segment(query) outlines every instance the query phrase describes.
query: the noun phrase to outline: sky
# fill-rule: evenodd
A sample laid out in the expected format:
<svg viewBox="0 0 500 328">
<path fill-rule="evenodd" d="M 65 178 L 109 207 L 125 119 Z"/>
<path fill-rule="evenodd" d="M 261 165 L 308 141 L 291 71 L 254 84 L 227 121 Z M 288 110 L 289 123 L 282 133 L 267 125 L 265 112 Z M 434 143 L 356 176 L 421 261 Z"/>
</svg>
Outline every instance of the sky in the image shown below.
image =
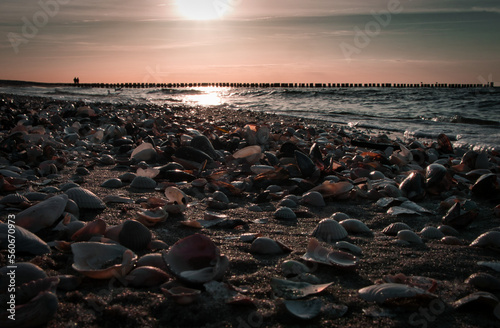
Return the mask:
<svg viewBox="0 0 500 328">
<path fill-rule="evenodd" d="M 153 83 L 184 82 L 278 82 L 301 83 L 483 83 L 500 80 L 500 0 L 212 0 L 1 0 L 0 5 L 0 79 L 46 82 L 71 82 L 76 75 L 83 82 L 142 82 Z"/>
</svg>

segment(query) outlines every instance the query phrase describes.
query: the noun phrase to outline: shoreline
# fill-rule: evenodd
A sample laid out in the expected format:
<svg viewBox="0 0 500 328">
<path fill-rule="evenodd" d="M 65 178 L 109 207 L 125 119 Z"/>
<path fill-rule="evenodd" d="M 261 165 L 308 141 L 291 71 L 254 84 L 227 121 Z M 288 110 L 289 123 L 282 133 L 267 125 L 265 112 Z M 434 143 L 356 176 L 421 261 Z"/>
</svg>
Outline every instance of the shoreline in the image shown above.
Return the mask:
<svg viewBox="0 0 500 328">
<path fill-rule="evenodd" d="M 38 265 L 50 276 L 71 275 L 83 277 L 81 283 L 72 290 L 57 289 L 59 308 L 46 326 L 51 328 L 73 326 L 97 327 L 108 326 L 133 327 L 186 326 L 209 327 L 322 327 L 339 326 L 364 327 L 377 325 L 386 327 L 419 326 L 419 321 L 432 326 L 456 328 L 494 326 L 500 320 L 490 311 L 463 311 L 452 308 L 455 301 L 476 291 L 474 287 L 463 281 L 473 273 L 486 272 L 500 279 L 500 273 L 477 265 L 477 261 L 497 261 L 499 253 L 493 249 L 467 246 L 480 234 L 500 226 L 500 219 L 492 210 L 500 201 L 498 187 L 490 199 L 471 195 L 469 188 L 474 182 L 464 172 L 455 172 L 451 160 L 460 160 L 465 150 L 450 154 L 439 151 L 439 157 L 456 177 L 450 189 L 434 194 L 428 193 L 416 202 L 432 212 L 395 217 L 387 214 L 387 208 L 377 206 L 375 196 L 369 194 L 371 181 L 365 174 L 375 168 L 397 184 L 418 165 L 423 169 L 430 163 L 423 157 L 422 162 L 391 163 L 385 153 L 389 143 L 396 151 L 400 146 L 391 138 L 352 131 L 324 121 L 247 111 L 234 111 L 223 108 L 165 107 L 149 104 L 139 105 L 91 103 L 12 95 L 1 95 L 3 105 L 0 158 L 4 168 L 17 164 L 23 175 L 32 175 L 17 191 L 38 190 L 48 187 L 59 187 L 70 181 L 76 181 L 102 199 L 107 195 L 121 193 L 133 200 L 133 204 L 109 204 L 99 213 L 80 210 L 81 220 L 87 222 L 100 217 L 110 226 L 134 218 L 150 196 L 165 197 L 163 191 L 136 192 L 128 184 L 115 190 L 101 187 L 103 181 L 137 170 L 137 163 L 130 160 L 130 151 L 144 140 L 154 141 L 157 156 L 149 166 L 160 166 L 172 161 L 172 157 L 193 130 L 211 137 L 216 149 L 232 155 L 247 143 L 251 135 L 245 135 L 245 126 L 251 122 L 258 128 L 269 126 L 271 134 L 262 143 L 261 148 L 272 153 L 284 152 L 283 146 L 288 140 L 307 155 L 313 143 L 319 143 L 322 156 L 330 155 L 335 165 L 329 175 L 353 185 L 353 191 L 343 197 L 327 197 L 325 206 L 313 206 L 302 202 L 295 210 L 297 220 L 279 220 L 273 214 L 282 198 L 288 193 L 299 197 L 324 181 L 328 173 L 322 173 L 317 177 L 303 176 L 293 159 L 283 156 L 277 166 L 288 169 L 291 176 L 260 182 L 247 165 L 232 164 L 226 155 L 200 173 L 192 167 L 184 171 L 209 179 L 204 188 L 195 187 L 192 182 L 177 183 L 165 178 L 155 178 L 159 186 L 176 185 L 189 196 L 189 207 L 181 214 L 170 214 L 166 220 L 150 228 L 154 238 L 162 241 L 167 249 L 180 239 L 198 233 L 208 236 L 229 259 L 229 267 L 221 281 L 236 287 L 246 302 L 229 304 L 203 289 L 198 300 L 188 305 L 179 305 L 163 294 L 159 286 L 135 288 L 125 285 L 118 280 L 98 280 L 82 276 L 72 269 L 73 254 L 53 248 L 51 254 L 36 256 L 18 253 L 18 259 Z M 317 222 L 343 211 L 349 217 L 363 221 L 372 230 L 371 234 L 350 233 L 346 240 L 361 248 L 363 253 L 354 272 L 324 265 L 310 265 L 312 273 L 320 284 L 333 283 L 323 292 L 305 299 L 319 298 L 324 305 L 316 318 L 297 322 L 284 308 L 283 299 L 275 296 L 270 284 L 272 278 L 286 279 L 280 265 L 286 260 L 301 260 Z M 458 230 L 462 245 L 449 245 L 438 240 L 426 239 L 423 244 L 401 245 L 394 236 L 385 235 L 382 231 L 390 223 L 402 221 L 419 233 L 424 227 L 441 225 L 444 213 L 439 204 L 450 195 L 474 200 L 478 217 L 465 228 Z M 437 280 L 437 303 L 421 300 L 398 301 L 383 306 L 363 300 L 357 292 L 388 275 L 399 274 L 422 276 Z M 44 128 L 31 130 L 26 123 L 27 132 L 38 136 L 50 133 L 55 143 L 46 142 L 53 148 L 33 158 L 27 158 L 25 141 L 15 138 L 12 130 L 22 118 Z M 252 254 L 250 243 L 240 240 L 243 233 L 260 234 L 284 243 L 291 251 L 276 255 Z M 128 123 L 134 147 L 121 149 L 114 144 L 117 137 L 100 138 L 98 132 L 107 130 L 110 125 L 126 128 Z M 208 212 L 224 215 L 227 225 L 193 229 L 180 222 L 205 218 Z M 65 158 L 65 163 L 50 177 L 28 171 L 41 169 L 40 164 L 54 158 Z M 211 208 L 209 199 L 217 188 L 230 198 L 226 209 Z M 47 228 L 37 234 L 47 242 L 70 239 Z M 487 160 L 491 171 L 498 176 L 500 160 L 497 153 L 488 153 Z M 428 320 L 419 309 L 432 309 L 431 304 L 439 304 L 439 310 Z M 76 139 L 70 139 L 64 129 L 79 125 Z M 15 212 L 12 207 L 1 207 L 2 219 Z M 161 249 L 140 249 L 137 255 L 166 251 Z M 268 185 L 278 185 L 282 191 L 263 193 Z M 115 164 L 104 164 L 101 158 L 107 154 L 115 159 Z M 227 183 L 236 182 L 247 183 L 246 187 L 230 188 Z M 6 265 L 6 250 L 1 250 L 0 267 Z M 248 209 L 251 204 L 258 204 L 263 211 L 255 212 Z M 333 251 L 335 243 L 320 242 L 322 246 Z M 425 151 L 437 145 L 435 139 L 432 144 L 422 143 Z M 404 145 L 413 151 L 409 141 L 404 139 Z M 2 198 L 13 192 L 3 189 Z M 79 174 L 83 167 L 89 175 Z M 499 298 L 498 291 L 491 291 Z"/>
</svg>

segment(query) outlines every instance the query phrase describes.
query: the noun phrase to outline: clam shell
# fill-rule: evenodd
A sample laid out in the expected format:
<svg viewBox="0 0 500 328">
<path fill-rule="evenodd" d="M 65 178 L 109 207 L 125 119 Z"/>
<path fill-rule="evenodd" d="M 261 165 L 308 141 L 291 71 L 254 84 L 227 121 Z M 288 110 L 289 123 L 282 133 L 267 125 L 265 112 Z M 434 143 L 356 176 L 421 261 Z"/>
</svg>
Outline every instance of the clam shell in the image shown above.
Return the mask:
<svg viewBox="0 0 500 328">
<path fill-rule="evenodd" d="M 349 219 L 339 222 L 339 224 L 349 233 L 371 233 L 371 229 L 368 227 L 361 221 L 357 219 Z"/>
<path fill-rule="evenodd" d="M 347 237 L 348 233 L 345 228 L 336 221 L 332 219 L 322 219 L 312 233 L 312 236 L 326 242 L 333 242 L 341 240 Z"/>
<path fill-rule="evenodd" d="M 132 269 L 137 259 L 137 255 L 127 248 L 117 244 L 108 244 L 96 242 L 80 242 L 71 244 L 71 247 L 74 257 L 73 269 L 91 278 L 98 279 L 108 279 L 114 277 L 123 277 Z"/>
<path fill-rule="evenodd" d="M 269 238 L 265 237 L 259 237 L 253 241 L 250 248 L 250 252 L 254 254 L 264 254 L 268 255 L 275 254 L 280 254 L 291 251 L 291 249 L 285 245 L 279 242 Z"/>
<path fill-rule="evenodd" d="M 383 284 L 373 285 L 363 288 L 358 291 L 360 297 L 364 300 L 368 302 L 375 302 L 381 304 L 391 300 L 401 299 L 422 298 L 427 298 L 432 299 L 437 297 L 437 296 L 422 289 L 421 288 L 413 287 L 404 284 L 392 283 L 385 283 Z"/>
<path fill-rule="evenodd" d="M 17 214 L 15 221 L 16 225 L 20 226 L 32 232 L 37 232 L 42 229 L 53 225 L 62 214 L 66 206 L 68 199 L 68 195 L 60 195 L 54 196 L 28 208 Z"/>
<path fill-rule="evenodd" d="M 399 230 L 397 234 L 397 238 L 400 240 L 406 241 L 410 243 L 417 244 L 423 244 L 423 242 L 421 238 L 414 232 L 410 230 Z"/>
<path fill-rule="evenodd" d="M 140 222 L 133 220 L 128 220 L 121 224 L 121 230 L 118 235 L 118 240 L 120 244 L 135 251 L 142 250 L 147 248 L 151 242 L 152 238 L 152 234 L 150 230 Z"/>
<path fill-rule="evenodd" d="M 280 207 L 273 213 L 273 217 L 280 220 L 295 220 L 297 217 L 295 213 L 291 208 L 287 207 Z"/>
<path fill-rule="evenodd" d="M 482 234 L 475 239 L 470 245 L 470 246 L 483 247 L 487 247 L 500 248 L 500 232 L 498 231 L 489 231 Z"/>
<path fill-rule="evenodd" d="M 477 262 L 478 265 L 487 267 L 492 269 L 498 272 L 500 272 L 500 261 L 481 261 Z"/>
<path fill-rule="evenodd" d="M 51 250 L 47 243 L 34 234 L 28 230 L 20 226 L 15 226 L 13 235 L 15 242 L 15 248 L 16 252 L 23 253 L 27 253 L 35 255 L 40 255 L 47 254 L 51 253 Z M 7 250 L 9 245 L 9 238 L 7 237 L 10 233 L 8 224 L 0 223 L 0 249 L 4 249 Z"/>
<path fill-rule="evenodd" d="M 249 146 L 241 149 L 237 151 L 232 156 L 236 159 L 245 159 L 249 164 L 253 164 L 257 162 L 262 156 L 262 151 L 260 146 L 254 145 L 256 146 Z"/>
<path fill-rule="evenodd" d="M 472 285 L 477 288 L 483 290 L 492 290 L 490 291 L 500 290 L 500 279 L 497 278 L 489 274 L 485 273 L 475 273 L 468 277 L 465 281 L 465 283 Z"/>
<path fill-rule="evenodd" d="M 213 199 L 227 204 L 229 203 L 229 199 L 226 194 L 220 191 L 215 191 L 212 196 Z"/>
<path fill-rule="evenodd" d="M 141 257 L 137 260 L 136 265 L 137 267 L 146 266 L 150 266 L 155 267 L 162 270 L 166 272 L 168 271 L 168 268 L 165 262 L 161 253 L 150 253 L 152 254 L 147 254 Z"/>
<path fill-rule="evenodd" d="M 308 300 L 285 300 L 284 304 L 287 311 L 294 316 L 300 319 L 309 320 L 314 318 L 320 314 L 322 309 L 323 303 L 320 298 L 315 298 Z"/>
<path fill-rule="evenodd" d="M 164 207 L 165 210 L 170 213 L 179 213 L 183 211 L 187 208 L 188 199 L 186 195 L 183 191 L 176 187 L 169 187 L 165 189 L 165 194 L 168 203 Z"/>
<path fill-rule="evenodd" d="M 220 254 L 218 247 L 213 243 L 211 239 L 206 236 L 199 234 L 195 234 L 177 241 L 163 256 L 165 261 L 173 273 L 179 278 L 189 283 L 196 284 L 201 284 L 222 278 L 229 265 L 229 261 L 227 257 Z"/>
<path fill-rule="evenodd" d="M 153 145 L 145 142 L 135 148 L 130 157 L 131 159 L 135 159 L 137 161 L 144 161 L 149 162 L 156 159 L 156 155 L 157 155 Z"/>
<path fill-rule="evenodd" d="M 155 267 L 149 266 L 143 266 L 133 269 L 127 276 L 123 277 L 129 286 L 142 288 L 158 286 L 165 282 L 170 278 L 167 273 L 160 269 Z"/>
<path fill-rule="evenodd" d="M 251 172 L 255 174 L 259 174 L 263 173 L 272 172 L 276 170 L 276 168 L 272 166 L 268 165 L 252 165 L 250 168 Z"/>
<path fill-rule="evenodd" d="M 396 223 L 392 223 L 388 226 L 382 230 L 383 233 L 390 236 L 396 236 L 399 231 L 402 230 L 411 230 L 411 228 L 406 224 L 402 222 L 394 222 Z"/>
<path fill-rule="evenodd" d="M 318 207 L 322 207 L 326 206 L 324 199 L 322 194 L 316 191 L 312 191 L 305 193 L 302 197 L 302 203 L 305 204 L 314 206 Z"/>
<path fill-rule="evenodd" d="M 305 254 L 301 258 L 307 261 L 324 264 L 332 266 L 343 269 L 351 269 L 357 267 L 357 258 L 354 256 L 348 253 L 340 251 L 331 251 L 321 246 L 316 238 L 311 238 L 309 241 L 308 247 Z"/>
<path fill-rule="evenodd" d="M 18 286 L 36 280 L 46 278 L 47 276 L 43 269 L 36 265 L 28 262 L 20 262 L 16 263 L 15 274 L 15 285 Z M 12 269 L 7 266 L 3 266 L 5 267 L 0 268 L 0 295 L 8 292 L 11 276 L 6 274 Z"/>
<path fill-rule="evenodd" d="M 71 199 L 77 204 L 80 209 L 94 209 L 96 210 L 105 209 L 106 207 L 105 203 L 96 195 L 94 193 L 87 189 L 79 187 L 75 187 L 70 189 L 66 191 L 67 196 Z"/>
<path fill-rule="evenodd" d="M 440 240 L 441 239 L 445 236 L 442 231 L 441 232 L 438 228 L 430 226 L 427 226 L 422 229 L 420 233 L 420 236 L 427 239 L 436 239 Z"/>
<path fill-rule="evenodd" d="M 142 190 L 150 190 L 155 189 L 157 184 L 156 181 L 149 177 L 143 176 L 136 176 L 132 181 L 130 184 L 130 187 L 135 189 Z"/>
<path fill-rule="evenodd" d="M 71 240 L 76 241 L 86 241 L 96 235 L 104 235 L 106 228 L 106 224 L 103 219 L 98 218 L 91 222 L 87 222 L 84 226 L 72 234 Z M 77 222 L 79 221 L 74 221 Z"/>
<path fill-rule="evenodd" d="M 101 187 L 108 188 L 119 188 L 123 186 L 123 182 L 119 179 L 117 178 L 113 178 L 105 181 L 101 184 Z"/>
<path fill-rule="evenodd" d="M 404 196 L 411 200 L 415 200 L 422 199 L 425 195 L 425 181 L 424 177 L 421 173 L 417 172 L 412 172 L 407 178 L 402 181 L 399 187 Z"/>
</svg>

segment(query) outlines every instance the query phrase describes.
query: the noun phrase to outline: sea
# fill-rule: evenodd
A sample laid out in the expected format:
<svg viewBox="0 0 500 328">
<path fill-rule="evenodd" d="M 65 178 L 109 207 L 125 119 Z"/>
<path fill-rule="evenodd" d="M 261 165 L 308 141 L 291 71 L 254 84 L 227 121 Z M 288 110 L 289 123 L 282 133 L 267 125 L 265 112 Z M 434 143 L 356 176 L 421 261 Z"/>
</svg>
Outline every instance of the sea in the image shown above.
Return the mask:
<svg viewBox="0 0 500 328">
<path fill-rule="evenodd" d="M 168 106 L 221 106 L 230 110 L 246 110 L 322 120 L 328 123 L 368 132 L 393 134 L 408 138 L 436 139 L 439 134 L 445 133 L 456 146 L 477 150 L 500 151 L 500 87 L 466 88 L 366 88 L 268 88 L 250 87 L 246 88 L 224 87 L 141 88 L 107 89 L 103 88 L 63 87 L 0 87 L 0 93 L 37 96 L 57 99 L 95 103 L 134 104 L 152 104 Z"/>
</svg>

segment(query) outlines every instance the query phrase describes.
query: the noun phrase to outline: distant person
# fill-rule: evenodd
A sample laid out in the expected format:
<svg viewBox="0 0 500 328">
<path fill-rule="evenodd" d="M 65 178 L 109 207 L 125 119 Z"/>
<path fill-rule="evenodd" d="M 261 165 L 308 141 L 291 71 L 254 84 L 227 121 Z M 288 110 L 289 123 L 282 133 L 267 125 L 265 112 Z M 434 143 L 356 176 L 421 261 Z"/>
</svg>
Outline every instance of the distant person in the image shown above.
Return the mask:
<svg viewBox="0 0 500 328">
<path fill-rule="evenodd" d="M 77 84 L 77 77 L 74 77 L 73 82 L 74 80 L 74 84 Z"/>
<path fill-rule="evenodd" d="M 78 76 L 76 79 L 76 84 L 79 84 L 80 83 L 79 78 Z"/>
</svg>

